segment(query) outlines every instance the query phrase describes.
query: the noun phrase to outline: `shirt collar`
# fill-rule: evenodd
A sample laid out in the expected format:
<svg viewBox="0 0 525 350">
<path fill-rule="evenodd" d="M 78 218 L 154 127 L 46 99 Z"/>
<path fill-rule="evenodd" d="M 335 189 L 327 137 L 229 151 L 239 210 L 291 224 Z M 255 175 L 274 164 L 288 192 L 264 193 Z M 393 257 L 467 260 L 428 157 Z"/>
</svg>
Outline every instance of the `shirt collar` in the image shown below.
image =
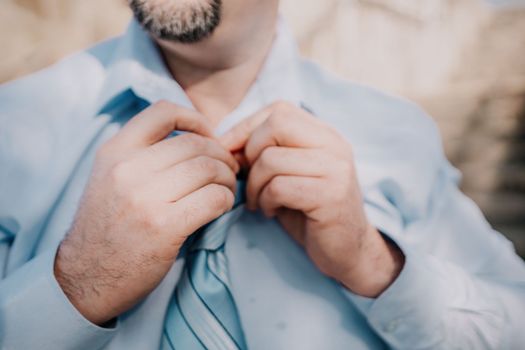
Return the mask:
<svg viewBox="0 0 525 350">
<path fill-rule="evenodd" d="M 177 103 L 187 108 L 191 107 L 191 103 L 180 86 L 171 76 L 155 43 L 136 21 L 132 19 L 125 33 L 120 39 L 108 64 L 106 77 L 98 101 L 99 110 L 103 109 L 105 105 L 127 90 L 131 90 L 136 95 L 152 103 L 162 99 L 166 99 Z"/>
<path fill-rule="evenodd" d="M 164 99 L 193 110 L 192 104 L 182 88 L 172 77 L 166 66 L 157 46 L 134 18 L 129 25 L 126 32 L 119 41 L 108 65 L 106 78 L 100 93 L 97 106 L 100 111 L 117 96 L 130 90 L 138 97 L 152 103 Z M 221 122 L 217 129 L 217 133 L 221 133 L 245 117 L 266 105 L 277 100 L 286 100 L 299 106 L 303 100 L 303 96 L 298 72 L 300 60 L 298 49 L 292 34 L 284 20 L 279 18 L 274 42 L 263 66 L 256 79 L 240 104 L 234 111 Z"/>
</svg>

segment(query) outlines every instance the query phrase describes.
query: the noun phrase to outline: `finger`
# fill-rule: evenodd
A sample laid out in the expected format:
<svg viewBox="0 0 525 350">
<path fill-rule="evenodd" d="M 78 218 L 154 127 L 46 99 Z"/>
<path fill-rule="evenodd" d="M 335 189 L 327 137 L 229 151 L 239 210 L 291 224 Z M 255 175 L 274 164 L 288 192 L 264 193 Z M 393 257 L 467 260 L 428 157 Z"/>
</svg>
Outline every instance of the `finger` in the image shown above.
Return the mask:
<svg viewBox="0 0 525 350">
<path fill-rule="evenodd" d="M 119 147 L 128 147 L 147 146 L 155 143 L 165 138 L 174 130 L 179 130 L 192 132 L 206 136 L 212 137 L 213 133 L 205 117 L 195 112 L 175 105 L 165 101 L 159 101 L 138 114 L 131 119 L 127 123 L 114 138 L 112 142 Z"/>
<path fill-rule="evenodd" d="M 236 185 L 236 178 L 235 174 L 228 165 L 221 161 L 207 156 L 198 156 L 198 157 L 187 160 L 155 175 L 145 186 L 145 190 L 149 196 L 167 202 L 174 202 L 205 186 L 213 183 L 227 187 L 231 191 L 235 193 Z"/>
<path fill-rule="evenodd" d="M 193 192 L 170 205 L 168 211 L 168 215 L 172 218 L 171 227 L 176 227 L 178 232 L 175 239 L 179 242 L 183 241 L 191 234 L 204 225 L 210 222 L 231 209 L 234 203 L 234 195 L 229 188 L 216 184 L 210 184 Z"/>
<path fill-rule="evenodd" d="M 133 161 L 141 167 L 155 171 L 166 169 L 174 165 L 196 157 L 200 155 L 206 156 L 225 162 L 236 174 L 239 169 L 239 164 L 232 154 L 222 147 L 216 140 L 193 133 L 186 133 L 163 140 L 144 149 L 134 156 Z"/>
<path fill-rule="evenodd" d="M 274 217 L 278 208 L 286 208 L 301 211 L 306 214 L 318 208 L 318 204 L 324 202 L 323 187 L 325 187 L 322 179 L 313 177 L 291 176 L 282 176 L 281 175 L 273 178 L 264 188 L 259 196 L 258 205 L 267 217 Z"/>
<path fill-rule="evenodd" d="M 254 130 L 265 121 L 272 112 L 273 108 L 273 105 L 270 105 L 257 112 L 246 118 L 237 124 L 223 135 L 219 137 L 219 141 L 224 147 L 232 152 L 242 149 L 253 131 Z"/>
<path fill-rule="evenodd" d="M 268 118 L 257 128 L 252 133 L 245 145 L 245 154 L 250 164 L 254 162 L 265 148 L 272 146 L 279 146 L 309 148 L 322 148 L 333 142 L 335 134 L 331 129 L 317 120 L 306 112 L 294 106 L 276 108 Z"/>
<path fill-rule="evenodd" d="M 265 149 L 253 165 L 249 174 L 247 185 L 247 207 L 255 210 L 261 190 L 269 183 L 273 177 L 280 175 L 291 175 L 317 177 L 324 176 L 330 172 L 333 167 L 330 165 L 336 161 L 332 155 L 320 149 L 313 149 L 280 147 L 273 146 Z"/>
</svg>

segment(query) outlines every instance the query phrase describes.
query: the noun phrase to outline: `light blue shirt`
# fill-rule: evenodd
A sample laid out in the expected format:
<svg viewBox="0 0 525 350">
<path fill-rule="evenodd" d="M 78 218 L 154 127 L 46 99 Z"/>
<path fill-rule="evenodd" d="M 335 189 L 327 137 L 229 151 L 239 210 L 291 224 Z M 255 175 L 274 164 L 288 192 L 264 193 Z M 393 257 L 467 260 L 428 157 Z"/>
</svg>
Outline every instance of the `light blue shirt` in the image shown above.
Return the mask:
<svg viewBox="0 0 525 350">
<path fill-rule="evenodd" d="M 352 145 L 367 215 L 373 224 L 399 244 L 406 256 L 406 263 L 398 279 L 376 300 L 356 296 L 322 274 L 276 222 L 258 213 L 245 212 L 231 228 L 225 246 L 235 300 L 250 349 L 483 349 L 496 348 L 517 349 L 525 343 L 525 266 L 505 237 L 491 229 L 476 206 L 457 189 L 458 172 L 450 166 L 443 153 L 439 134 L 432 120 L 413 104 L 334 77 L 300 56 L 287 27 L 281 21 L 269 58 L 241 104 L 215 130 L 219 135 L 250 114 L 277 99 L 307 105 L 317 117 L 338 129 Z M 119 317 L 114 328 L 102 328 L 87 321 L 70 303 L 53 276 L 53 262 L 57 247 L 70 226 L 90 171 L 96 149 L 124 124 L 105 112 L 117 96 L 131 94 L 152 102 L 163 99 L 191 108 L 191 102 L 166 69 L 155 45 L 134 21 L 124 35 L 67 58 L 45 70 L 0 87 L 0 349 L 153 349 L 159 346 L 166 308 L 184 262 L 179 258 L 161 284 L 143 301 Z"/>
</svg>

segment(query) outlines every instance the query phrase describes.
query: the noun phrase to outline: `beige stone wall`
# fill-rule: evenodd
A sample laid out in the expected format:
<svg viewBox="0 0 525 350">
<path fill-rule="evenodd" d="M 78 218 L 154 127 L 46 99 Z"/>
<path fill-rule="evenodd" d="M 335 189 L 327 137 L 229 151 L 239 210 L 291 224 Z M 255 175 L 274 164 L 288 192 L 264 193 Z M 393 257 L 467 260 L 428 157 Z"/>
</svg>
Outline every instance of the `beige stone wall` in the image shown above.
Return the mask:
<svg viewBox="0 0 525 350">
<path fill-rule="evenodd" d="M 85 47 L 110 36 L 117 35 L 122 31 L 129 19 L 129 14 L 124 1 L 118 0 L 1 0 L 0 4 L 0 41 L 1 45 L 0 66 L 0 83 L 31 72 L 50 64 L 67 54 Z"/>
<path fill-rule="evenodd" d="M 304 54 L 344 77 L 414 99 L 421 104 L 433 115 L 441 129 L 448 157 L 464 172 L 463 189 L 478 202 L 494 225 L 514 239 L 521 253 L 525 251 L 525 8 L 501 9 L 488 6 L 481 0 L 282 0 L 282 12 L 290 23 Z M 9 80 L 48 65 L 65 55 L 107 37 L 118 34 L 124 29 L 130 15 L 124 0 L 3 0 L 0 4 L 0 82 Z"/>
</svg>

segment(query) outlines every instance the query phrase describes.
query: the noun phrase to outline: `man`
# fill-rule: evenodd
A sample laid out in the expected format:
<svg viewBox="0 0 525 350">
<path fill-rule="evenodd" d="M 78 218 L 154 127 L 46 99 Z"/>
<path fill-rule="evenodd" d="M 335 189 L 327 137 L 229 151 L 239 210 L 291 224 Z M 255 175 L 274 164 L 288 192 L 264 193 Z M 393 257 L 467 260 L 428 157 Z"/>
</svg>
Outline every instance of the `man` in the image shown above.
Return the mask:
<svg viewBox="0 0 525 350">
<path fill-rule="evenodd" d="M 521 326 L 525 323 L 525 266 L 506 239 L 492 230 L 474 204 L 457 190 L 458 174 L 445 159 L 435 125 L 417 107 L 373 90 L 339 80 L 299 57 L 286 25 L 277 17 L 278 0 L 129 0 L 136 17 L 125 35 L 70 57 L 48 69 L 0 88 L 0 258 L 3 276 L 0 285 L 0 348 L 5 349 L 306 349 L 517 349 L 525 339 Z"/>
</svg>

